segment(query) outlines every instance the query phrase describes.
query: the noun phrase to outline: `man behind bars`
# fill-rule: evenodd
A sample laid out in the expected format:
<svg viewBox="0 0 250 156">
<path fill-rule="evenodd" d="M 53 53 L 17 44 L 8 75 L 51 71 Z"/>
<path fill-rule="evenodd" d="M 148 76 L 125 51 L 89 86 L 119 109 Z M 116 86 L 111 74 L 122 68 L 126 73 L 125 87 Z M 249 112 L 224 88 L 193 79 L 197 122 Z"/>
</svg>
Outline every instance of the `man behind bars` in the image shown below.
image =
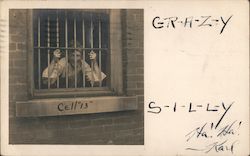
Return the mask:
<svg viewBox="0 0 250 156">
<path fill-rule="evenodd" d="M 76 83 L 78 87 L 83 85 L 83 72 L 85 73 L 86 83 L 86 87 L 89 86 L 99 86 L 100 82 L 107 76 L 100 70 L 96 61 L 96 54 L 93 50 L 89 53 L 89 57 L 91 61 L 91 66 L 85 61 L 83 60 L 81 51 L 80 49 L 76 49 L 72 51 L 69 51 L 68 55 L 68 63 L 65 61 L 67 61 L 65 57 L 61 58 L 61 53 L 60 49 L 56 49 L 53 53 L 53 58 L 51 62 L 47 68 L 45 68 L 42 74 L 43 83 L 48 85 L 48 77 L 50 80 L 50 87 L 54 87 L 53 88 L 57 86 L 57 81 L 59 78 L 60 84 L 60 88 L 66 86 L 66 77 L 68 74 L 68 87 L 70 88 L 75 87 L 75 74 L 77 78 L 77 83 Z M 65 70 L 68 68 L 68 71 Z M 78 42 L 77 45 L 79 46 Z M 75 73 L 76 70 L 76 75 Z"/>
</svg>

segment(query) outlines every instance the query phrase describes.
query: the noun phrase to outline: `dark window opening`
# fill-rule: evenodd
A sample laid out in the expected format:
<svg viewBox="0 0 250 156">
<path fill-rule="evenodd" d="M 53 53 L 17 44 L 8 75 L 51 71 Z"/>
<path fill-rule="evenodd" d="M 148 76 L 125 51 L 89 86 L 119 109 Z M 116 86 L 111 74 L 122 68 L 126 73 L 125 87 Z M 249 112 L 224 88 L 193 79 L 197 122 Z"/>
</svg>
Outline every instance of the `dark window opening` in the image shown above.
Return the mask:
<svg viewBox="0 0 250 156">
<path fill-rule="evenodd" d="M 33 37 L 34 45 L 34 83 L 35 89 L 42 90 L 40 89 L 45 89 L 76 88 L 74 89 L 83 88 L 92 88 L 109 87 L 110 83 L 110 75 L 109 32 L 109 14 L 105 12 L 72 10 L 44 10 L 35 10 L 33 18 L 34 38 Z"/>
</svg>

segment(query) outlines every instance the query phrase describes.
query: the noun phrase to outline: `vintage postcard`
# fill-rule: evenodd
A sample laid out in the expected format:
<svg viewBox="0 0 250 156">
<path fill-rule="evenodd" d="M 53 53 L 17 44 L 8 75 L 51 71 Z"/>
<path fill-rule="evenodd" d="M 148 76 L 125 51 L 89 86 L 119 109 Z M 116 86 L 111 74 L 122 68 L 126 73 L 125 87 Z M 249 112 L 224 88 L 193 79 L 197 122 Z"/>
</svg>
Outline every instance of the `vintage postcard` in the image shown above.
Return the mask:
<svg viewBox="0 0 250 156">
<path fill-rule="evenodd" d="M 1 155 L 7 156 L 24 155 L 36 156 L 59 155 L 96 155 L 137 156 L 196 155 L 249 155 L 249 1 L 245 0 L 233 1 L 198 1 L 194 0 L 182 1 L 82 1 L 8 1 L 2 0 L 0 4 L 0 51 L 1 143 Z"/>
</svg>

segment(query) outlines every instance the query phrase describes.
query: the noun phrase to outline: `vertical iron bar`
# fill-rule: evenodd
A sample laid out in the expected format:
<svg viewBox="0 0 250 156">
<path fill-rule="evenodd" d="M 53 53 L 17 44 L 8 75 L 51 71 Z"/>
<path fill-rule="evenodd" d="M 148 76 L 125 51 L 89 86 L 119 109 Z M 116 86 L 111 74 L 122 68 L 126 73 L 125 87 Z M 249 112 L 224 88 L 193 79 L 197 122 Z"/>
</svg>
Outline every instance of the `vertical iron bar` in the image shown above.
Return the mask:
<svg viewBox="0 0 250 156">
<path fill-rule="evenodd" d="M 92 50 L 93 46 L 93 24 L 92 13 L 91 15 L 91 32 L 90 37 L 91 35 L 90 39 L 91 45 L 91 52 L 93 49 Z M 91 62 L 91 76 L 92 74 L 91 83 L 91 87 L 95 86 L 94 85 L 94 81 L 93 78 L 94 80 L 93 70 L 93 66 L 94 64 L 92 60 Z"/>
<path fill-rule="evenodd" d="M 99 87 L 103 86 L 102 85 L 102 81 L 101 74 L 102 70 L 101 57 L 101 51 L 102 53 L 101 48 L 101 19 L 99 15 L 99 49 L 100 47 L 99 52 L 99 68 L 100 72 L 98 73 L 99 75 L 98 74 L 99 78 Z"/>
<path fill-rule="evenodd" d="M 48 89 L 50 89 L 50 75 L 49 71 L 50 67 L 50 48 L 49 50 L 50 44 L 50 18 L 48 14 L 47 21 L 48 19 L 47 24 L 47 38 L 48 36 L 47 41 L 47 48 L 48 46 L 47 54 L 48 52 L 47 56 L 48 54 Z"/>
<path fill-rule="evenodd" d="M 91 26 L 91 32 L 90 37 L 91 41 L 90 39 L 91 44 L 91 48 L 93 48 L 93 22 L 92 13 L 91 16 L 91 24 L 90 22 Z"/>
<path fill-rule="evenodd" d="M 83 59 L 82 64 L 83 62 L 82 66 L 83 78 L 83 86 L 85 89 L 85 50 L 83 49 L 82 55 L 83 57 L 82 61 Z M 85 23 L 83 18 L 82 21 L 82 36 L 83 44 L 82 42 L 83 48 L 85 48 Z"/>
<path fill-rule="evenodd" d="M 65 45 L 66 59 L 66 64 L 65 68 L 66 72 L 66 88 L 68 88 L 68 68 L 69 70 L 68 65 L 68 48 L 67 50 L 68 46 L 68 25 L 67 12 L 65 12 Z"/>
<path fill-rule="evenodd" d="M 74 56 L 75 58 L 74 57 L 75 71 L 75 88 L 77 88 L 77 67 L 76 52 L 76 19 L 74 16 L 74 49 L 75 47 L 74 52 Z"/>
<path fill-rule="evenodd" d="M 58 49 L 59 47 L 59 21 L 58 16 L 58 12 L 57 10 L 56 24 L 56 45 Z M 57 88 L 59 88 L 59 75 L 57 75 Z M 57 63 L 57 65 L 58 65 L 58 64 Z"/>
<path fill-rule="evenodd" d="M 41 88 L 41 60 L 40 56 L 41 58 L 40 53 L 40 15 L 38 18 L 38 81 L 39 85 L 38 86 L 40 90 Z"/>
</svg>

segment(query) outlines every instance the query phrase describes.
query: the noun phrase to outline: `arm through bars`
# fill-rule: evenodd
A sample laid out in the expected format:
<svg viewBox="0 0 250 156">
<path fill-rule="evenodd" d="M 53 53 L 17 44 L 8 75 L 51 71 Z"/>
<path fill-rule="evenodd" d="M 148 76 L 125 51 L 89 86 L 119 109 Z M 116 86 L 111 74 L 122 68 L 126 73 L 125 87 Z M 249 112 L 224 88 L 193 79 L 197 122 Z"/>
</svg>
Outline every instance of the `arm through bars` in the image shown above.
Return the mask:
<svg viewBox="0 0 250 156">
<path fill-rule="evenodd" d="M 50 85 L 54 85 L 65 70 L 66 63 L 66 59 L 64 58 L 61 59 L 57 62 L 54 61 L 56 60 L 52 60 L 48 67 L 44 69 L 43 74 L 42 72 L 43 83 L 46 84 L 48 83 L 48 78 L 50 81 Z M 49 75 L 47 74 L 50 73 Z"/>
<path fill-rule="evenodd" d="M 85 70 L 85 75 L 86 75 L 88 80 L 91 82 L 99 82 L 103 80 L 106 76 L 99 68 L 97 63 L 94 61 L 93 60 L 92 69 L 91 66 L 86 62 L 82 63 L 82 66 L 84 63 L 84 67 L 82 67 L 82 71 L 84 72 Z M 101 77 L 100 75 L 101 72 Z"/>
</svg>

